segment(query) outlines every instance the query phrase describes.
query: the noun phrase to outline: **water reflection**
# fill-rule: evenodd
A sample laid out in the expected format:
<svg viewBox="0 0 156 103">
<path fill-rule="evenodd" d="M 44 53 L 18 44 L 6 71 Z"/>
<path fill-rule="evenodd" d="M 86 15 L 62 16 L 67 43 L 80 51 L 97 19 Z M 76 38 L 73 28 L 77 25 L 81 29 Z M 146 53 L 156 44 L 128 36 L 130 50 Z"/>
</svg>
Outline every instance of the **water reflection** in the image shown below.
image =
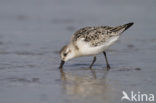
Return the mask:
<svg viewBox="0 0 156 103">
<path fill-rule="evenodd" d="M 66 72 L 62 69 L 60 69 L 60 71 L 62 83 L 64 93 L 66 94 L 68 98 L 74 100 L 76 99 L 81 100 L 90 101 L 90 103 L 94 101 L 99 101 L 108 103 L 108 101 L 110 102 L 112 100 L 113 96 L 113 89 L 109 83 L 108 79 L 107 81 L 107 76 L 108 72 L 105 70 L 101 70 L 96 72 L 94 69 L 87 69 L 87 73 L 84 73 L 82 69 L 82 71 L 80 71 L 80 74 L 76 74 L 74 73 L 79 71 L 70 72 Z M 89 72 L 91 73 L 88 73 Z"/>
</svg>

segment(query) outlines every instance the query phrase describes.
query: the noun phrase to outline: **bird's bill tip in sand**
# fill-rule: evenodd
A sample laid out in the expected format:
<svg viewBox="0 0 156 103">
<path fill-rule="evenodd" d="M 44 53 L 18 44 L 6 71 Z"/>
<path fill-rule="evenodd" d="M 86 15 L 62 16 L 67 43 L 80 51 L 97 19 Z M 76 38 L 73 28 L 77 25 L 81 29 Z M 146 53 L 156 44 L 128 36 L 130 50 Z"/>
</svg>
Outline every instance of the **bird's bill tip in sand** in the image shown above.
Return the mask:
<svg viewBox="0 0 156 103">
<path fill-rule="evenodd" d="M 64 67 L 63 66 L 65 62 L 66 61 L 61 60 L 60 66 L 59 67 L 60 69 Z"/>
</svg>

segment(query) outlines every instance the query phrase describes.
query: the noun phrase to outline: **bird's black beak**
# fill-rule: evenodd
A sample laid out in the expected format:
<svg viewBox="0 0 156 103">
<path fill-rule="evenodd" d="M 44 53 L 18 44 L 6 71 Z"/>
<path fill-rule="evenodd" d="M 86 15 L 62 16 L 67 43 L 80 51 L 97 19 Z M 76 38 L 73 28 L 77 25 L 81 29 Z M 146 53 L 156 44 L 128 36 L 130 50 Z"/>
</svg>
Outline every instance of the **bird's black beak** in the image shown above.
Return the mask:
<svg viewBox="0 0 156 103">
<path fill-rule="evenodd" d="M 62 69 L 65 62 L 66 61 L 61 60 L 61 62 L 59 68 Z"/>
</svg>

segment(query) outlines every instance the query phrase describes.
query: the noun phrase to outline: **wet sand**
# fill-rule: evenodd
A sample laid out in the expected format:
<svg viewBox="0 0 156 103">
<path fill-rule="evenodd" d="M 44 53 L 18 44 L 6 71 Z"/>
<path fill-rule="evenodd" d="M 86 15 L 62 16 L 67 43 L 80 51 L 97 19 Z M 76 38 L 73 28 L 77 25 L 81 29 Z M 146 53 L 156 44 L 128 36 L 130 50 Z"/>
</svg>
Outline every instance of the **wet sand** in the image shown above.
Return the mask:
<svg viewBox="0 0 156 103">
<path fill-rule="evenodd" d="M 145 0 L 129 1 L 121 0 L 115 1 L 111 0 L 107 1 L 97 0 L 96 1 L 84 0 L 75 1 L 69 0 L 65 1 L 51 0 L 39 0 L 35 1 L 29 0 L 12 0 L 14 1 L 1 0 L 0 3 L 0 103 L 121 103 L 122 92 L 123 90 L 130 94 L 132 90 L 136 92 L 139 91 L 142 93 L 151 93 L 156 95 L 156 80 L 155 82 L 156 74 L 156 28 L 156 13 L 155 15 L 156 8 L 154 0 Z M 114 26 L 134 21 L 135 25 L 125 32 L 117 43 L 110 48 L 107 52 L 108 58 L 112 69 L 108 72 L 106 71 L 104 58 L 102 54 L 97 56 L 97 60 L 92 70 L 88 68 L 88 67 L 92 60 L 92 57 L 83 57 L 74 59 L 66 63 L 63 70 L 58 69 L 60 60 L 58 52 L 63 45 L 67 43 L 72 34 L 78 29 L 82 27 L 88 26 L 107 25 Z"/>
</svg>

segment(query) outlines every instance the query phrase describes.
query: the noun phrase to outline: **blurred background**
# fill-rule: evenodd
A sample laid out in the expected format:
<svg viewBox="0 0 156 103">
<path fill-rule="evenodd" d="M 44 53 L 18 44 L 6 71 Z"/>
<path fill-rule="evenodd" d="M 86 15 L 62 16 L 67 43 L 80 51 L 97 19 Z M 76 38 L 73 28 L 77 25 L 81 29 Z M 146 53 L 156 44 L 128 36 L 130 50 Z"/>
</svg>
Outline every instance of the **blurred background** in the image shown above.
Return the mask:
<svg viewBox="0 0 156 103">
<path fill-rule="evenodd" d="M 133 91 L 139 91 L 142 93 L 156 93 L 156 83 L 155 79 L 156 67 L 156 12 L 156 0 L 0 0 L 0 103 L 75 103 L 120 103 L 123 90 L 128 92 Z M 69 42 L 72 34 L 79 29 L 86 26 L 100 26 L 102 25 L 115 26 L 124 24 L 130 22 L 134 22 L 134 25 L 124 33 L 119 41 L 109 49 L 107 55 L 112 68 L 108 74 L 105 70 L 105 62 L 101 53 L 98 57 L 93 70 L 87 68 L 92 60 L 92 57 L 85 57 L 74 59 L 65 64 L 64 71 L 58 69 L 60 61 L 58 52 L 62 46 Z"/>
</svg>

